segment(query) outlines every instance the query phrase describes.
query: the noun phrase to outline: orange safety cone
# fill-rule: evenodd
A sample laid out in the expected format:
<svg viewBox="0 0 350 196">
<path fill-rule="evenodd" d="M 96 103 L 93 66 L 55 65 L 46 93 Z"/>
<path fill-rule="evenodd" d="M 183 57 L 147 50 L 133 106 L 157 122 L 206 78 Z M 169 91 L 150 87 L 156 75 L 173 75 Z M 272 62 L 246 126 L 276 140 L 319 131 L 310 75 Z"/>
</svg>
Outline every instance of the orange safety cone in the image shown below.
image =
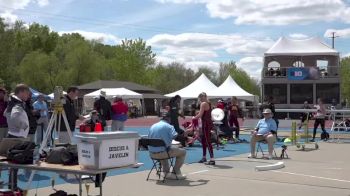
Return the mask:
<svg viewBox="0 0 350 196">
<path fill-rule="evenodd" d="M 101 123 L 97 122 L 96 124 L 95 122 L 95 132 L 102 132 L 102 127 Z"/>
</svg>

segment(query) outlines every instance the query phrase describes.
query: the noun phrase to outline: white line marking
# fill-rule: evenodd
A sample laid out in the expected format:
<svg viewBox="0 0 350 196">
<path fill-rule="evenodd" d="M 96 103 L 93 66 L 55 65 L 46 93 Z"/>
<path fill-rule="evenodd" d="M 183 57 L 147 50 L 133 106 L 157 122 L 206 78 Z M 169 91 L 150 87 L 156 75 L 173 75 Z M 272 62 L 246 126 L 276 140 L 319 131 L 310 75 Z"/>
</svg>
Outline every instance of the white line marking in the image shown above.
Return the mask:
<svg viewBox="0 0 350 196">
<path fill-rule="evenodd" d="M 208 172 L 210 170 L 200 170 L 200 171 L 188 173 L 188 175 L 198 174 L 201 173 Z"/>
<path fill-rule="evenodd" d="M 333 170 L 342 170 L 344 168 L 326 168 L 324 169 Z"/>
<path fill-rule="evenodd" d="M 350 183 L 350 181 L 349 180 L 345 180 L 332 178 L 317 176 L 302 174 L 294 173 L 290 172 L 276 171 L 272 171 L 270 172 L 281 173 L 293 175 L 308 177 L 312 178 L 316 178 L 326 180 L 328 180 L 342 182 Z"/>
</svg>

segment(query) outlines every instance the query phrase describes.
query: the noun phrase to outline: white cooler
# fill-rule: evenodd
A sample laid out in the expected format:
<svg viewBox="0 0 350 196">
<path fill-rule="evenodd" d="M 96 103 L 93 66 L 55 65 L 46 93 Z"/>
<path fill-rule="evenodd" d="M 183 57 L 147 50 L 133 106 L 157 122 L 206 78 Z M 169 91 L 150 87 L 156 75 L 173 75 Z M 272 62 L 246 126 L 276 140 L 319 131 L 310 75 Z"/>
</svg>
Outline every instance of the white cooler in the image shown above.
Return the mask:
<svg viewBox="0 0 350 196">
<path fill-rule="evenodd" d="M 78 148 L 79 164 L 82 168 L 93 169 L 105 169 L 110 168 L 121 167 L 131 165 L 137 163 L 137 153 L 139 136 L 137 132 L 128 132 L 124 131 L 120 132 L 118 131 L 116 132 L 86 133 L 82 132 L 76 133 L 75 136 L 78 141 Z"/>
</svg>

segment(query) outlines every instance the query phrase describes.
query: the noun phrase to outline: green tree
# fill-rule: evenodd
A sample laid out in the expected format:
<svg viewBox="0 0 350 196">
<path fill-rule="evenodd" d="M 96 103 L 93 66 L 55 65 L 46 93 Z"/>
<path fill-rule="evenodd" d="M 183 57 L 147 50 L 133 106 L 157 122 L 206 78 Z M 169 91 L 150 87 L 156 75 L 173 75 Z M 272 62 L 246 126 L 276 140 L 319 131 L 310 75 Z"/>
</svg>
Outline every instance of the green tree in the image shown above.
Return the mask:
<svg viewBox="0 0 350 196">
<path fill-rule="evenodd" d="M 154 88 L 159 90 L 163 93 L 165 94 L 173 92 L 182 88 L 186 86 L 192 82 L 195 78 L 193 70 L 185 68 L 183 64 L 175 62 L 174 62 L 167 65 L 164 65 L 160 64 L 154 67 L 150 68 L 147 72 L 150 82 L 151 80 L 150 85 Z"/>
<path fill-rule="evenodd" d="M 120 45 L 116 46 L 116 57 L 111 60 L 111 64 L 116 75 L 116 79 L 120 80 L 136 82 L 137 83 L 147 83 L 147 78 L 144 73 L 146 72 L 148 67 L 152 66 L 155 62 L 155 55 L 152 51 L 151 47 L 146 45 L 146 42 L 141 39 L 134 40 L 130 40 L 124 39 Z"/>
<path fill-rule="evenodd" d="M 59 65 L 58 59 L 53 55 L 48 55 L 39 51 L 36 51 L 29 53 L 25 56 L 19 67 L 20 78 L 24 81 L 21 81 L 25 83 L 46 93 L 52 92 L 53 88 L 57 85 L 60 85 L 60 78 L 58 78 L 60 72 L 62 72 Z"/>
<path fill-rule="evenodd" d="M 212 69 L 208 67 L 204 66 L 200 67 L 199 66 L 197 73 L 196 71 L 195 77 L 198 78 L 201 74 L 205 74 L 208 78 L 210 80 L 215 84 L 217 85 L 217 73 Z"/>
<path fill-rule="evenodd" d="M 228 75 L 232 75 L 231 76 L 241 88 L 254 95 L 260 95 L 260 88 L 258 84 L 258 81 L 250 77 L 248 73 L 242 69 L 236 66 L 235 62 L 231 61 L 227 63 L 220 63 L 218 78 L 219 76 L 218 81 L 220 81 L 220 84 L 226 79 Z"/>
</svg>

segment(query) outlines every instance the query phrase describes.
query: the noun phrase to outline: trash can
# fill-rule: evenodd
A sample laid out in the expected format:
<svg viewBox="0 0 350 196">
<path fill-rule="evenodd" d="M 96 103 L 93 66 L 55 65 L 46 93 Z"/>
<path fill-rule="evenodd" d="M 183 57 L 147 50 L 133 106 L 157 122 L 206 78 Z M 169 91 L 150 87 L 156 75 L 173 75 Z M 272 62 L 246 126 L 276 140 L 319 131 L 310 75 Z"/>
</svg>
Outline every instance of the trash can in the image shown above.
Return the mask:
<svg viewBox="0 0 350 196">
<path fill-rule="evenodd" d="M 137 163 L 137 157 L 138 141 L 140 137 L 137 132 L 133 132 L 117 131 L 118 132 L 86 133 L 80 132 L 75 135 L 77 139 L 79 164 L 82 168 L 91 169 L 104 169 L 127 166 Z"/>
</svg>

